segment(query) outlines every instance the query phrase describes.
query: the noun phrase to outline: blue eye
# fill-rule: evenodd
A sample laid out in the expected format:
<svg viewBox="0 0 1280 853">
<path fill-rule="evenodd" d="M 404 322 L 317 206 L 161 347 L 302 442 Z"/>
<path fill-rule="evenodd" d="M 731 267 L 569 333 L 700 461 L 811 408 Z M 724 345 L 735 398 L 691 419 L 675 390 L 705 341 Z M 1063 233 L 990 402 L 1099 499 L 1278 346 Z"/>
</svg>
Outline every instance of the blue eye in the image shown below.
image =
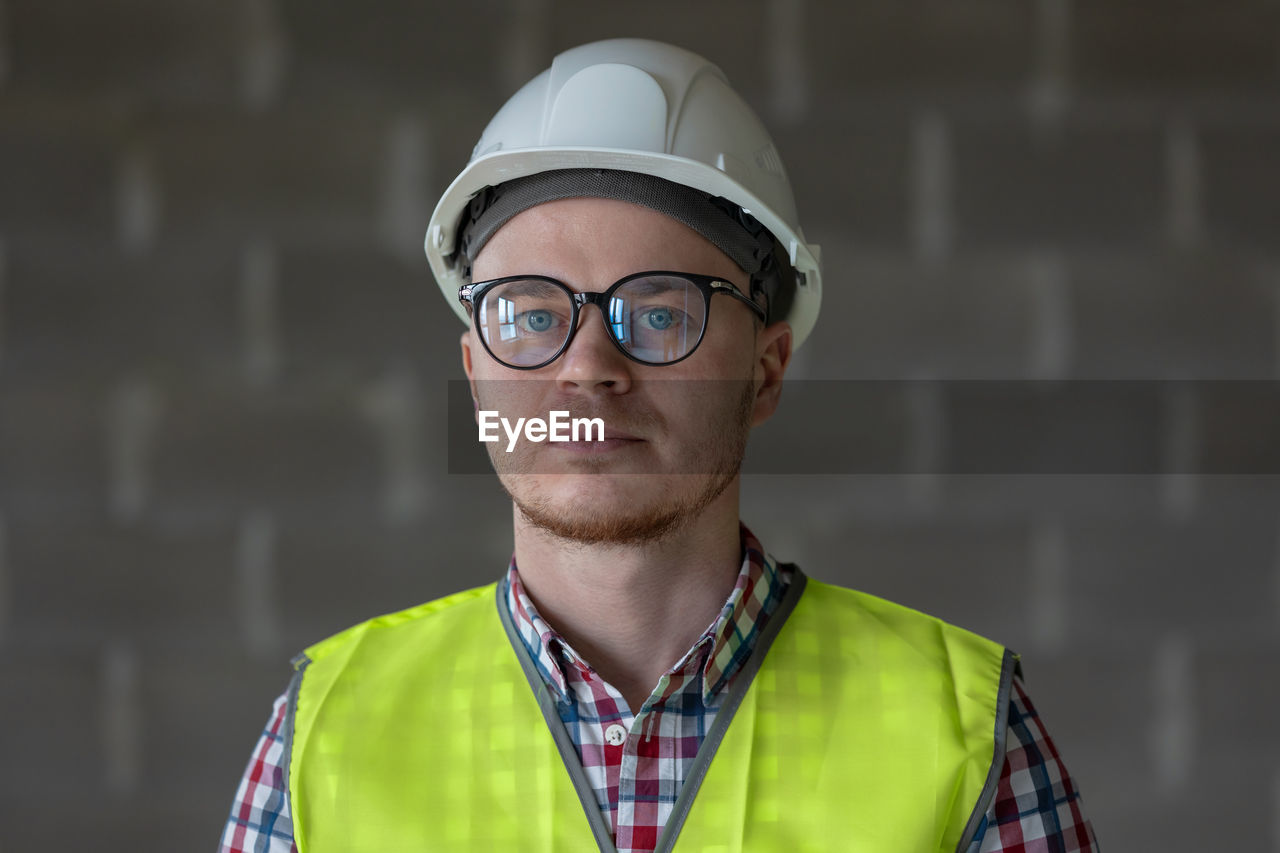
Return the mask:
<svg viewBox="0 0 1280 853">
<path fill-rule="evenodd" d="M 652 308 L 645 311 L 642 316 L 643 323 L 650 328 L 657 331 L 665 331 L 675 323 L 675 319 L 674 312 L 668 308 Z"/>
<path fill-rule="evenodd" d="M 544 310 L 533 310 L 520 313 L 518 320 L 520 326 L 525 330 L 537 333 L 546 332 L 554 325 L 554 317 L 551 311 Z"/>
</svg>

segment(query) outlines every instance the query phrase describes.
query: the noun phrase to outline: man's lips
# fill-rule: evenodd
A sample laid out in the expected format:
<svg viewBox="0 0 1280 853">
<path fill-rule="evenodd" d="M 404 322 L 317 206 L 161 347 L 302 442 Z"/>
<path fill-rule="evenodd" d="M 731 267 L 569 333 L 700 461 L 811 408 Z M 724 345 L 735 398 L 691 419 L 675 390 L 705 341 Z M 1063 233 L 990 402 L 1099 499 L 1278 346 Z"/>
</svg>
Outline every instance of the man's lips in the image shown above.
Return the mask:
<svg viewBox="0 0 1280 853">
<path fill-rule="evenodd" d="M 549 443 L 549 446 L 577 453 L 603 453 L 638 446 L 646 440 L 627 432 L 605 428 L 603 440 L 588 440 Z"/>
<path fill-rule="evenodd" d="M 612 438 L 607 438 L 601 441 L 558 442 L 550 446 L 565 450 L 579 452 L 600 452 L 621 449 L 628 447 L 637 446 L 642 443 L 638 440 L 627 440 Z"/>
</svg>

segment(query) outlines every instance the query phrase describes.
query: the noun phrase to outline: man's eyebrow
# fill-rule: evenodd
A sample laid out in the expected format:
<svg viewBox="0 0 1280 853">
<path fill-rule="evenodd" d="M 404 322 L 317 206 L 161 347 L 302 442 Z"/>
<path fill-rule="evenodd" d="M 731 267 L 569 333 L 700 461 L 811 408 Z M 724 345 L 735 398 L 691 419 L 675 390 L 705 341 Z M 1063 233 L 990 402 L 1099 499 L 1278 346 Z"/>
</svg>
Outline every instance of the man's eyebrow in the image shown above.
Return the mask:
<svg viewBox="0 0 1280 853">
<path fill-rule="evenodd" d="M 678 288 L 681 283 L 678 279 L 667 276 L 654 276 L 633 280 L 626 285 L 628 292 L 644 295 L 666 292 Z"/>
<path fill-rule="evenodd" d="M 504 293 L 515 295 L 523 295 L 548 298 L 562 294 L 561 290 L 549 282 L 531 279 L 529 280 L 518 280 L 506 283 L 503 287 Z"/>
</svg>

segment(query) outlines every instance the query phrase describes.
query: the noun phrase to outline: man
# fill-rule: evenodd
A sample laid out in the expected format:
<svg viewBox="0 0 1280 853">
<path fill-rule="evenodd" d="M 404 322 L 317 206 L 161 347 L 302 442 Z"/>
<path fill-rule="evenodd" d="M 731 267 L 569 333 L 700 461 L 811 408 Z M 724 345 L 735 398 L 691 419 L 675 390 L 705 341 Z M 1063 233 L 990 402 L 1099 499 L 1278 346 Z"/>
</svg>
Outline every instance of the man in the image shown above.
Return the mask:
<svg viewBox="0 0 1280 853">
<path fill-rule="evenodd" d="M 784 170 L 764 129 L 714 66 L 684 50 L 643 40 L 614 40 L 569 50 L 509 101 L 486 129 L 466 169 L 444 195 L 429 225 L 426 248 L 436 277 L 468 323 L 461 355 L 478 411 L 517 421 L 558 411 L 604 423 L 603 434 L 554 443 L 529 433 L 486 446 L 513 504 L 515 555 L 500 582 L 366 622 L 306 650 L 251 760 L 223 837 L 223 851 L 611 850 L 1095 850 L 1078 795 L 1022 689 L 1015 656 L 994 643 L 905 608 L 808 579 L 798 567 L 777 563 L 739 520 L 739 469 L 749 430 L 775 412 L 791 353 L 812 329 L 821 296 L 816 249 L 802 239 Z"/>
</svg>

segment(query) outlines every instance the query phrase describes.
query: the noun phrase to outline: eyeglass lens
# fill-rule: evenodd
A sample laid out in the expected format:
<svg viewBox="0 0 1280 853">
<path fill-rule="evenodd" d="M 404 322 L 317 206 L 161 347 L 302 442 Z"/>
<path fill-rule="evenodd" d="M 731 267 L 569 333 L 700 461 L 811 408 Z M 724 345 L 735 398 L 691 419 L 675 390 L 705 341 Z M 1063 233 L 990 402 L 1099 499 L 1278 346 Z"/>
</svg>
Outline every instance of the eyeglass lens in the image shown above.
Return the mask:
<svg viewBox="0 0 1280 853">
<path fill-rule="evenodd" d="M 605 325 L 613 339 L 631 356 L 646 363 L 663 364 L 681 359 L 699 342 L 706 319 L 706 300 L 696 285 L 684 278 L 665 276 L 646 276 L 626 281 L 614 290 L 605 307 Z M 533 367 L 545 363 L 559 351 L 572 332 L 574 300 L 568 291 L 550 282 L 534 279 L 517 279 L 488 288 L 477 307 L 478 326 L 488 348 L 497 359 L 513 367 Z"/>
</svg>

